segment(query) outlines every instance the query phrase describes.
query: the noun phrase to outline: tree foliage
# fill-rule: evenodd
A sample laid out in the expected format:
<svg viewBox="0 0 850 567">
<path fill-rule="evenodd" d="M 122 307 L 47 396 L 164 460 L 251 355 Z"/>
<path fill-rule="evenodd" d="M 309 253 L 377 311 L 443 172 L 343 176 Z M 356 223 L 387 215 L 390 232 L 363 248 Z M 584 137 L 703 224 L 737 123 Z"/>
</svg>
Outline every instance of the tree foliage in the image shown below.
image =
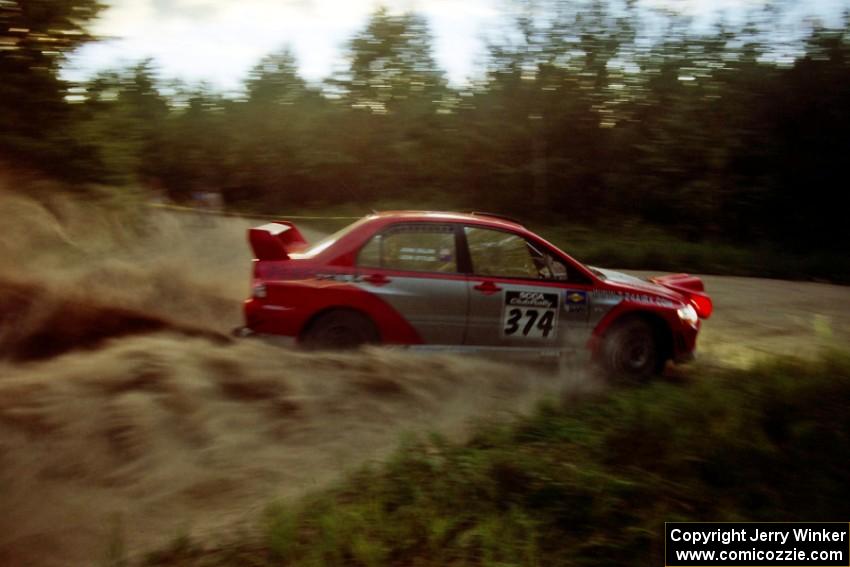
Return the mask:
<svg viewBox="0 0 850 567">
<path fill-rule="evenodd" d="M 16 159 L 34 162 L 43 168 L 58 173 L 79 173 L 84 161 L 78 153 L 68 151 L 69 147 L 78 145 L 68 134 L 73 112 L 64 101 L 68 86 L 57 75 L 59 65 L 66 54 L 91 38 L 86 27 L 103 6 L 95 0 L 0 0 L 0 151 L 10 154 Z"/>
<path fill-rule="evenodd" d="M 369 109 L 377 113 L 385 113 L 405 107 L 412 103 L 423 103 L 427 106 L 433 106 L 434 100 L 445 87 L 445 81 L 433 58 L 431 51 L 431 37 L 423 17 L 412 14 L 392 15 L 382 8 L 373 14 L 365 29 L 354 37 L 349 44 L 349 68 L 333 82 L 343 89 L 345 98 L 353 108 Z"/>
<path fill-rule="evenodd" d="M 197 191 L 219 191 L 231 206 L 283 212 L 306 206 L 361 203 L 365 211 L 376 202 L 498 210 L 523 216 L 599 226 L 615 231 L 637 223 L 663 227 L 686 238 L 753 244 L 770 243 L 797 249 L 842 249 L 840 208 L 829 205 L 849 182 L 844 157 L 850 153 L 850 17 L 838 29 L 814 26 L 797 44 L 782 35 L 782 4 L 772 5 L 740 24 L 721 23 L 698 31 L 678 15 L 649 13 L 632 2 L 613 0 L 522 2 L 513 26 L 501 36 L 491 36 L 484 74 L 467 86 L 449 86 L 432 53 L 432 37 L 423 17 L 378 10 L 347 45 L 347 67 L 320 85 L 304 82 L 290 50 L 268 54 L 248 75 L 243 96 L 227 98 L 208 86 L 163 82 L 150 60 L 128 69 L 101 74 L 85 85 L 85 103 L 70 105 L 55 70 L 63 52 L 85 40 L 84 24 L 96 13 L 97 4 L 86 0 L 26 4 L 1 0 L 6 47 L 13 27 L 31 30 L 0 54 L 0 116 L 14 124 L 3 131 L 2 146 L 28 156 L 63 151 L 61 140 L 83 141 L 88 151 L 75 151 L 79 170 L 89 179 L 154 187 L 181 201 Z M 41 31 L 46 29 L 57 38 L 56 53 L 49 53 Z M 20 117 L 35 107 L 39 111 L 30 123 Z"/>
</svg>

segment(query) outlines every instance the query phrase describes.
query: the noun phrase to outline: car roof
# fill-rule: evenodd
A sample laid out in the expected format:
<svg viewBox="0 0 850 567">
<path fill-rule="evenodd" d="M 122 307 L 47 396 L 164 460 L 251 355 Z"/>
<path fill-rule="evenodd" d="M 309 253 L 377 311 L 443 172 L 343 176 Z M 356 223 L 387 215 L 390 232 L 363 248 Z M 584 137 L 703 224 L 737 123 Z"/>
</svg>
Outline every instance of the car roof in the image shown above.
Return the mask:
<svg viewBox="0 0 850 567">
<path fill-rule="evenodd" d="M 584 265 L 528 229 L 518 222 L 496 215 L 478 212 L 425 211 L 419 210 L 392 210 L 390 211 L 375 211 L 343 229 L 335 239 L 324 244 L 320 243 L 305 254 L 292 255 L 291 257 L 308 258 L 323 254 L 329 256 L 323 261 L 343 266 L 354 262 L 353 256 L 362 244 L 378 231 L 396 222 L 436 222 L 467 223 L 510 231 L 540 241 L 569 259 L 572 264 L 576 266 L 592 281 L 599 278 Z"/>
<path fill-rule="evenodd" d="M 478 212 L 470 212 L 466 213 L 445 211 L 393 210 L 395 211 L 376 211 L 370 217 L 386 220 L 429 221 L 467 222 L 511 229 L 524 229 L 523 225 L 518 221 L 505 216 L 490 213 Z"/>
</svg>

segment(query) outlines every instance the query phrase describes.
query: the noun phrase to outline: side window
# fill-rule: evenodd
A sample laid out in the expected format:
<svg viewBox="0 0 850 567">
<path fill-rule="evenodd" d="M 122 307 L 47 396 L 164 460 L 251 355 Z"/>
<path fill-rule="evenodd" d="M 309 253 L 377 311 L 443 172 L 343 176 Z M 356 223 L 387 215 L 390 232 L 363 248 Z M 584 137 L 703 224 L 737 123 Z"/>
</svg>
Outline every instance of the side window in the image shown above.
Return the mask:
<svg viewBox="0 0 850 567">
<path fill-rule="evenodd" d="M 527 279 L 568 280 L 568 268 L 559 260 L 544 250 L 540 250 L 534 245 L 518 235 L 503 231 L 474 227 L 464 227 L 473 269 L 475 275 L 523 278 Z"/>
<path fill-rule="evenodd" d="M 430 224 L 412 224 L 395 226 L 376 235 L 359 251 L 357 262 L 358 266 L 411 271 L 454 273 L 458 272 L 455 245 L 455 236 L 453 227 L 448 225 L 438 225 Z"/>
</svg>

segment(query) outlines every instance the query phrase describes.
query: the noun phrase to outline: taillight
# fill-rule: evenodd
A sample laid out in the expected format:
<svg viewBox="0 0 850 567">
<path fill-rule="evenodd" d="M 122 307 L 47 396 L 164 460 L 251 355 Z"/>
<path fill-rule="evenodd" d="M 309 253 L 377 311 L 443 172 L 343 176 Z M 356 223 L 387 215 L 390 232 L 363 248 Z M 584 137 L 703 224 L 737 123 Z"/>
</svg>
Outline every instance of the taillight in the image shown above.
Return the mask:
<svg viewBox="0 0 850 567">
<path fill-rule="evenodd" d="M 707 295 L 701 294 L 691 294 L 689 299 L 699 317 L 703 319 L 709 318 L 713 310 L 713 304 L 711 300 Z"/>
<path fill-rule="evenodd" d="M 267 290 L 265 284 L 261 283 L 255 283 L 252 287 L 252 297 L 259 299 L 265 299 L 267 296 Z"/>
</svg>

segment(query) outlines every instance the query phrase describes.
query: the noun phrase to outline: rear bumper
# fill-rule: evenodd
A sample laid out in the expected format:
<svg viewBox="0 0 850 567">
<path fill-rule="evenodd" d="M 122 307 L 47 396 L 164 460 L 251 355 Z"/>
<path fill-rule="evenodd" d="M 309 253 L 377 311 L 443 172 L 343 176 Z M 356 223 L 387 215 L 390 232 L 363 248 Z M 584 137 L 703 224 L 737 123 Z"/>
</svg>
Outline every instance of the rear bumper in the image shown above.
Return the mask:
<svg viewBox="0 0 850 567">
<path fill-rule="evenodd" d="M 298 346 L 295 337 L 274 334 L 258 333 L 249 327 L 243 326 L 239 326 L 231 330 L 231 335 L 237 338 L 247 338 L 260 339 L 264 341 L 278 346 L 293 347 Z"/>
<path fill-rule="evenodd" d="M 248 298 L 243 305 L 243 312 L 245 324 L 241 329 L 248 329 L 240 332 L 249 335 L 267 335 L 291 337 L 297 336 L 307 317 L 308 311 L 294 307 L 271 304 L 266 301 L 254 298 Z"/>
<path fill-rule="evenodd" d="M 244 326 L 239 326 L 231 329 L 231 335 L 236 338 L 246 338 L 251 337 L 255 335 L 254 331 L 248 327 Z"/>
</svg>

